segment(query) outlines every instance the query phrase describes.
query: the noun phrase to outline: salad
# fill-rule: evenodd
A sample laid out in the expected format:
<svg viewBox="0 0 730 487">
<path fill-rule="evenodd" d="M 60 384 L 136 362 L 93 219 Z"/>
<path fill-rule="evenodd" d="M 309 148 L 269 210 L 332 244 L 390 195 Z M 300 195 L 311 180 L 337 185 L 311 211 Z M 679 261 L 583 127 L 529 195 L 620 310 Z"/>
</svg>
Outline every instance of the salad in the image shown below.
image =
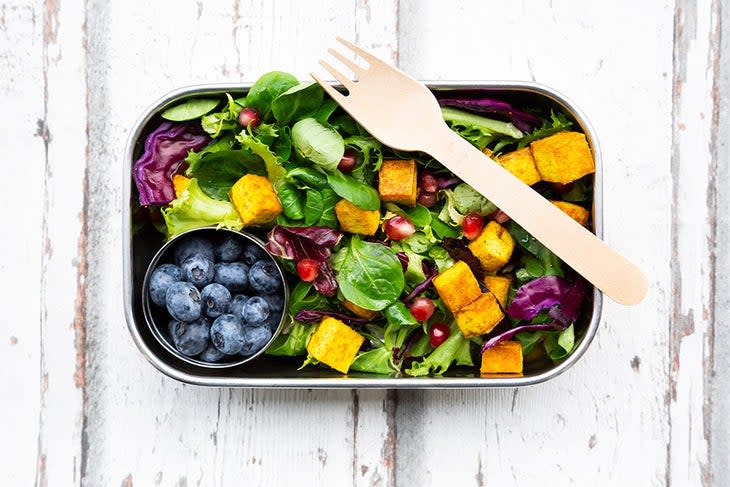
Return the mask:
<svg viewBox="0 0 730 487">
<path fill-rule="evenodd" d="M 169 239 L 191 228 L 213 226 L 245 230 L 259 235 L 288 272 L 292 288 L 287 311 L 292 321 L 265 352 L 271 355 L 301 357 L 301 367 L 330 367 L 343 373 L 355 371 L 394 376 L 440 375 L 455 366 L 483 374 L 515 374 L 566 358 L 573 351 L 586 318 L 588 286 L 577 274 L 497 207 L 427 154 L 396 151 L 375 140 L 314 83 L 301 83 L 291 74 L 275 71 L 263 75 L 242 98 L 231 94 L 190 98 L 165 110 L 144 142 L 144 151 L 132 168 L 140 206 L 135 214 L 152 223 Z M 513 100 L 457 96 L 439 98 L 447 125 L 583 225 L 589 226 L 595 163 L 585 136 L 566 113 L 515 104 Z"/>
</svg>

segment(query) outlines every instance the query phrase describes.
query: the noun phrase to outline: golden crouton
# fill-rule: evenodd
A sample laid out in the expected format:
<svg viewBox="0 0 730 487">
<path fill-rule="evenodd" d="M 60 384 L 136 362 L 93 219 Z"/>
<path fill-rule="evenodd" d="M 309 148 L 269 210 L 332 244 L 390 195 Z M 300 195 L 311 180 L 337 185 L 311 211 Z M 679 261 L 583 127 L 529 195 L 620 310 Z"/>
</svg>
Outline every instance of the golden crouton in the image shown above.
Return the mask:
<svg viewBox="0 0 730 487">
<path fill-rule="evenodd" d="M 307 346 L 308 353 L 320 362 L 346 374 L 360 348 L 365 338 L 339 320 L 331 317 L 325 317 L 311 337 Z"/>
<path fill-rule="evenodd" d="M 368 320 L 372 321 L 380 314 L 376 311 L 368 310 L 357 305 L 343 298 L 342 304 L 349 310 L 359 317 Z"/>
<path fill-rule="evenodd" d="M 229 196 L 232 203 L 239 215 L 244 226 L 265 224 L 270 222 L 278 216 L 282 211 L 282 207 L 273 187 L 267 178 L 252 174 L 247 174 L 240 178 L 233 186 L 230 191 Z"/>
<path fill-rule="evenodd" d="M 433 284 L 446 307 L 453 312 L 457 311 L 477 298 L 481 293 L 479 284 L 468 265 L 462 261 L 458 261 L 454 265 L 437 275 L 433 280 Z"/>
<path fill-rule="evenodd" d="M 581 206 L 569 202 L 552 200 L 551 201 L 553 204 L 577 222 L 582 225 L 586 225 L 589 217 L 589 213 L 586 209 Z"/>
<path fill-rule="evenodd" d="M 541 180 L 540 175 L 537 170 L 530 146 L 521 149 L 500 155 L 496 160 L 501 165 L 526 184 L 533 185 Z"/>
<path fill-rule="evenodd" d="M 512 278 L 505 276 L 496 276 L 486 275 L 483 280 L 484 284 L 491 293 L 494 294 L 497 300 L 503 308 L 506 307 L 506 303 Z"/>
<path fill-rule="evenodd" d="M 182 193 L 188 186 L 190 182 L 190 178 L 183 176 L 184 175 L 175 174 L 172 178 L 174 188 L 176 197 L 179 197 Z"/>
<path fill-rule="evenodd" d="M 351 233 L 371 236 L 375 234 L 378 228 L 380 220 L 380 212 L 377 210 L 365 210 L 355 205 L 348 200 L 342 199 L 335 206 L 336 215 L 342 230 Z"/>
<path fill-rule="evenodd" d="M 495 373 L 502 374 L 516 373 L 520 375 L 523 371 L 523 362 L 522 347 L 520 343 L 516 341 L 503 341 L 488 349 L 482 354 L 482 358 L 480 372 L 483 374 Z"/>
<path fill-rule="evenodd" d="M 494 221 L 490 221 L 484 228 L 479 236 L 467 246 L 471 251 L 479 260 L 485 270 L 489 272 L 496 271 L 505 265 L 511 257 L 515 244 L 513 239 L 507 230 L 498 223 Z"/>
<path fill-rule="evenodd" d="M 397 203 L 413 207 L 416 203 L 417 195 L 417 170 L 415 160 L 388 160 L 383 163 L 379 172 L 379 193 L 382 201 Z"/>
<path fill-rule="evenodd" d="M 572 182 L 584 176 L 595 172 L 595 163 L 585 135 L 581 133 L 564 131 L 531 143 L 531 147 L 537 169 L 542 180 L 564 184 Z"/>
<path fill-rule="evenodd" d="M 490 293 L 482 293 L 479 297 L 459 310 L 454 313 L 456 323 L 464 336 L 468 338 L 488 333 L 504 318 L 504 314 L 501 309 L 494 294 Z"/>
</svg>

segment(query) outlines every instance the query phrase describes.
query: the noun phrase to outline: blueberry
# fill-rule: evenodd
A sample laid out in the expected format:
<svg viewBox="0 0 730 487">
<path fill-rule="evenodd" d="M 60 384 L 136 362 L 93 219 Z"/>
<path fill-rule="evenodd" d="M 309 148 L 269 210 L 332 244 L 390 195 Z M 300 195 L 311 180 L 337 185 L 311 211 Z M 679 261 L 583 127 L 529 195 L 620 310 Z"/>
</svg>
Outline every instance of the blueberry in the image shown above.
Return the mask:
<svg viewBox="0 0 730 487">
<path fill-rule="evenodd" d="M 230 262 L 237 260 L 243 254 L 243 244 L 238 236 L 228 233 L 226 233 L 222 238 L 219 244 L 214 249 L 215 258 L 219 261 Z"/>
<path fill-rule="evenodd" d="M 228 313 L 236 316 L 242 318 L 242 312 L 244 306 L 250 297 L 242 294 L 236 294 L 231 300 L 229 307 Z"/>
<path fill-rule="evenodd" d="M 169 326 L 172 341 L 176 349 L 181 353 L 188 356 L 195 356 L 202 352 L 209 346 L 210 328 L 208 320 L 204 318 L 201 318 L 190 323 L 179 321 L 172 321 Z"/>
<path fill-rule="evenodd" d="M 259 326 L 269 317 L 270 313 L 269 305 L 265 299 L 259 296 L 254 296 L 249 299 L 244 306 L 242 314 L 244 321 L 253 326 Z"/>
<path fill-rule="evenodd" d="M 257 261 L 251 268 L 249 274 L 249 284 L 253 289 L 262 294 L 275 294 L 282 286 L 281 276 L 275 263 L 269 258 L 266 259 Z"/>
<path fill-rule="evenodd" d="M 227 312 L 231 301 L 231 292 L 224 286 L 217 283 L 212 283 L 205 286 L 201 292 L 201 300 L 204 314 L 211 318 L 215 318 Z"/>
<path fill-rule="evenodd" d="M 180 321 L 191 322 L 197 320 L 201 315 L 201 299 L 199 291 L 193 284 L 187 282 L 179 281 L 170 285 L 166 293 L 165 301 L 167 310 L 171 317 Z"/>
<path fill-rule="evenodd" d="M 242 260 L 248 265 L 251 266 L 258 261 L 264 259 L 270 258 L 266 251 L 262 249 L 262 248 L 255 244 L 248 244 L 243 250 L 243 256 Z"/>
<path fill-rule="evenodd" d="M 240 318 L 230 314 L 224 314 L 217 318 L 213 323 L 210 330 L 210 337 L 215 347 L 224 354 L 232 355 L 238 353 L 241 349 L 244 343 L 244 328 Z"/>
<path fill-rule="evenodd" d="M 201 256 L 200 254 L 194 254 L 183 261 L 181 268 L 184 279 L 190 282 L 200 289 L 211 283 L 214 277 L 214 266 L 213 261 Z"/>
<path fill-rule="evenodd" d="M 225 286 L 231 291 L 242 291 L 247 289 L 249 284 L 249 267 L 245 264 L 241 262 L 235 262 L 231 263 L 219 263 L 215 264 L 213 281 Z"/>
<path fill-rule="evenodd" d="M 267 319 L 262 323 L 262 325 L 269 328 L 273 333 L 278 327 L 281 320 L 281 311 L 277 311 L 271 313 Z"/>
<path fill-rule="evenodd" d="M 245 328 L 243 337 L 244 341 L 243 346 L 240 351 L 242 355 L 247 356 L 252 355 L 262 349 L 268 343 L 271 338 L 272 334 L 271 330 L 268 327 L 262 326 L 261 327 Z"/>
<path fill-rule="evenodd" d="M 271 311 L 283 311 L 284 301 L 282 294 L 271 294 L 263 296 L 263 297 L 267 302 Z"/>
<path fill-rule="evenodd" d="M 209 260 L 214 261 L 214 254 L 213 245 L 209 239 L 198 236 L 190 236 L 188 237 L 184 237 L 181 241 L 177 243 L 174 249 L 174 258 L 177 265 L 181 265 L 184 260 L 193 255 L 197 254 Z"/>
<path fill-rule="evenodd" d="M 165 306 L 165 297 L 167 289 L 172 283 L 180 281 L 182 277 L 181 271 L 179 267 L 172 264 L 163 264 L 155 269 L 150 277 L 149 288 L 150 297 L 155 304 L 159 306 Z"/>
<path fill-rule="evenodd" d="M 211 344 L 200 354 L 199 359 L 206 362 L 216 362 L 225 356 L 225 354 L 221 352 L 212 344 Z"/>
</svg>

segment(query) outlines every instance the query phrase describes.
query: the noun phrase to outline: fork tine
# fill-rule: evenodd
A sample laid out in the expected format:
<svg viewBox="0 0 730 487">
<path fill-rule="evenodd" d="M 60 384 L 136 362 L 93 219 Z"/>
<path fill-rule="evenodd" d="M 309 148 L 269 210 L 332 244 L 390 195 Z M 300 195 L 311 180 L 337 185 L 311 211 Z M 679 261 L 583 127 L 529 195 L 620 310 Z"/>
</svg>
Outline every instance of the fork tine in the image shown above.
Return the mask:
<svg viewBox="0 0 730 487">
<path fill-rule="evenodd" d="M 318 76 L 312 72 L 310 72 L 310 75 L 330 96 L 332 98 L 339 104 L 343 104 L 345 101 L 345 96 L 343 95 L 328 83 L 324 81 Z"/>
<path fill-rule="evenodd" d="M 336 40 L 352 51 L 371 64 L 383 64 L 383 62 L 379 59 L 373 55 L 354 44 L 337 35 Z"/>
<path fill-rule="evenodd" d="M 346 66 L 359 78 L 364 74 L 366 70 L 362 67 L 336 50 L 328 47 L 327 51 L 334 57 L 339 60 L 342 64 Z"/>
<path fill-rule="evenodd" d="M 335 77 L 336 80 L 338 81 L 350 91 L 351 91 L 355 83 L 351 79 L 335 68 L 330 64 L 324 60 L 320 60 L 319 63 L 322 67 Z"/>
</svg>

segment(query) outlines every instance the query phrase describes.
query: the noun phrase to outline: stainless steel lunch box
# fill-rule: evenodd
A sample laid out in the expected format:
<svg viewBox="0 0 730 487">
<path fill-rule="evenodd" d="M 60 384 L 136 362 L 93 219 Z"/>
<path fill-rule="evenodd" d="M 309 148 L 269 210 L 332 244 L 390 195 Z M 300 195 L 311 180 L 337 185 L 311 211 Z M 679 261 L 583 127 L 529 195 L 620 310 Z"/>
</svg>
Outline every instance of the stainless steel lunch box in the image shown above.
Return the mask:
<svg viewBox="0 0 730 487">
<path fill-rule="evenodd" d="M 333 370 L 315 367 L 296 371 L 303 358 L 261 356 L 252 363 L 226 369 L 203 369 L 183 362 L 162 347 L 152 335 L 145 323 L 141 300 L 142 283 L 148 264 L 164 242 L 162 236 L 148 224 L 132 237 L 132 163 L 141 152 L 145 137 L 152 130 L 147 124 L 156 120 L 161 111 L 185 98 L 193 96 L 229 93 L 243 94 L 249 89 L 250 83 L 198 85 L 174 90 L 151 105 L 140 117 L 132 128 L 124 154 L 123 169 L 123 255 L 124 309 L 129 331 L 136 345 L 147 360 L 160 371 L 170 377 L 185 383 L 207 386 L 229 387 L 304 388 L 480 388 L 517 387 L 541 383 L 557 376 L 575 364 L 588 348 L 597 331 L 602 307 L 602 295 L 597 289 L 593 291 L 589 321 L 576 329 L 578 345 L 570 356 L 556 366 L 551 363 L 528 371 L 519 377 L 479 377 L 478 366 L 468 371 L 456 369 L 440 377 L 411 377 L 389 378 L 354 372 L 344 376 Z M 526 105 L 559 107 L 572 115 L 589 140 L 595 157 L 596 171 L 594 181 L 593 230 L 601 238 L 603 233 L 602 194 L 602 159 L 596 135 L 583 113 L 571 102 L 553 89 L 535 83 L 521 82 L 425 82 L 434 92 L 457 92 L 463 94 L 482 94 L 516 100 Z"/>
</svg>

